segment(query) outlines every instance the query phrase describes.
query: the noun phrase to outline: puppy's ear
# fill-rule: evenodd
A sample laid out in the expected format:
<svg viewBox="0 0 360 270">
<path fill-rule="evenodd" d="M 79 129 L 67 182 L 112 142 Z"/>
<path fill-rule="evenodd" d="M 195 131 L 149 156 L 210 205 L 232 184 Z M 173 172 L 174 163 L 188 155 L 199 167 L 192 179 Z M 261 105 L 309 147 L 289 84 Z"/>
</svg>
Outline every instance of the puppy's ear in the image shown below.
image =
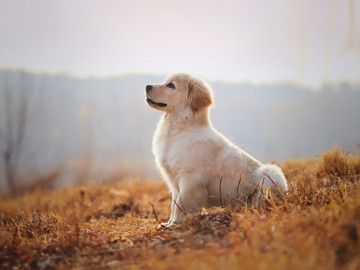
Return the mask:
<svg viewBox="0 0 360 270">
<path fill-rule="evenodd" d="M 188 83 L 188 97 L 190 101 L 190 105 L 191 109 L 195 112 L 199 111 L 213 104 L 212 90 L 211 90 L 210 86 L 200 79 L 190 79 Z"/>
</svg>

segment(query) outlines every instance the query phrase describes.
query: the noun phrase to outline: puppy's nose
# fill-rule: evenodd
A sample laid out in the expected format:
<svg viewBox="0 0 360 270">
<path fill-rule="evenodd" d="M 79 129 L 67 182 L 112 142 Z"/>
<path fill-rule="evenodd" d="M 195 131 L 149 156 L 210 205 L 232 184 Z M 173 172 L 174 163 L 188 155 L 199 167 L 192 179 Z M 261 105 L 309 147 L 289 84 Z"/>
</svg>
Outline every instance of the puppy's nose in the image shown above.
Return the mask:
<svg viewBox="0 0 360 270">
<path fill-rule="evenodd" d="M 152 85 L 148 85 L 146 86 L 146 90 L 147 94 L 151 89 L 152 91 Z"/>
</svg>

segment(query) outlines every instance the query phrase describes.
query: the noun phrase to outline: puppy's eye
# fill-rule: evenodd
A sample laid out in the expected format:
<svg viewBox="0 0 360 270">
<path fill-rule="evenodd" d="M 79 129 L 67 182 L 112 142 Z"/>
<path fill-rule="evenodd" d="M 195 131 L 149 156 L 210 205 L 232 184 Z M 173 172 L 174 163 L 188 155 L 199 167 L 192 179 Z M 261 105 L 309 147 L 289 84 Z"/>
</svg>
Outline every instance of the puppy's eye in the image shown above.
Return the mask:
<svg viewBox="0 0 360 270">
<path fill-rule="evenodd" d="M 175 85 L 171 82 L 167 84 L 167 87 L 174 89 L 175 89 Z"/>
</svg>

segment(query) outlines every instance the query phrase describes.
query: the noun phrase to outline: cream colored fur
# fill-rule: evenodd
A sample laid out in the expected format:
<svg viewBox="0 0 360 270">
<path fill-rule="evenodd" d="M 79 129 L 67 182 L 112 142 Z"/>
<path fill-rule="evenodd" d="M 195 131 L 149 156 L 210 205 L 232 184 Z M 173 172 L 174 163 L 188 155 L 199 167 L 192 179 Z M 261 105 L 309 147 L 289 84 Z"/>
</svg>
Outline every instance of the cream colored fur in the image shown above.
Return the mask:
<svg viewBox="0 0 360 270">
<path fill-rule="evenodd" d="M 171 216 L 168 222 L 162 225 L 171 226 L 182 221 L 186 214 L 199 211 L 202 207 L 213 206 L 220 206 L 230 203 L 245 201 L 252 196 L 256 197 L 259 204 L 264 198 L 265 186 L 275 194 L 287 191 L 287 182 L 279 166 L 268 164 L 262 164 L 254 158 L 236 146 L 213 128 L 209 118 L 209 109 L 213 104 L 213 97 L 211 87 L 203 80 L 190 74 L 178 73 L 169 76 L 164 83 L 150 86 L 147 92 L 148 104 L 154 108 L 165 112 L 158 124 L 153 139 L 153 151 L 157 165 L 172 194 Z"/>
</svg>

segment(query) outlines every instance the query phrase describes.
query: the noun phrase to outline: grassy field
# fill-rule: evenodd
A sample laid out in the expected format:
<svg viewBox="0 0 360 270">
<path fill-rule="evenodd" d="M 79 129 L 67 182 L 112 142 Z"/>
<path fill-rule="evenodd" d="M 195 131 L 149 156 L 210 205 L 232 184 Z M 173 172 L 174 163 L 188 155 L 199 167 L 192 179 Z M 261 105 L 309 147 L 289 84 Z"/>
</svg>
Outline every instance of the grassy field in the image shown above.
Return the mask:
<svg viewBox="0 0 360 270">
<path fill-rule="evenodd" d="M 0 269 L 66 269 L 70 268 L 103 269 L 311 269 L 360 269 L 360 156 L 345 153 L 335 148 L 316 159 L 292 160 L 280 164 L 289 182 L 289 192 L 283 200 L 270 199 L 266 207 L 256 210 L 250 205 L 236 210 L 228 208 L 209 209 L 193 216 L 187 216 L 182 224 L 170 229 L 157 229 L 159 221 L 169 218 L 171 198 L 164 183 L 138 180 L 131 180 L 99 184 L 92 183 L 54 191 L 38 189 L 13 199 L 0 199 Z"/>
</svg>

